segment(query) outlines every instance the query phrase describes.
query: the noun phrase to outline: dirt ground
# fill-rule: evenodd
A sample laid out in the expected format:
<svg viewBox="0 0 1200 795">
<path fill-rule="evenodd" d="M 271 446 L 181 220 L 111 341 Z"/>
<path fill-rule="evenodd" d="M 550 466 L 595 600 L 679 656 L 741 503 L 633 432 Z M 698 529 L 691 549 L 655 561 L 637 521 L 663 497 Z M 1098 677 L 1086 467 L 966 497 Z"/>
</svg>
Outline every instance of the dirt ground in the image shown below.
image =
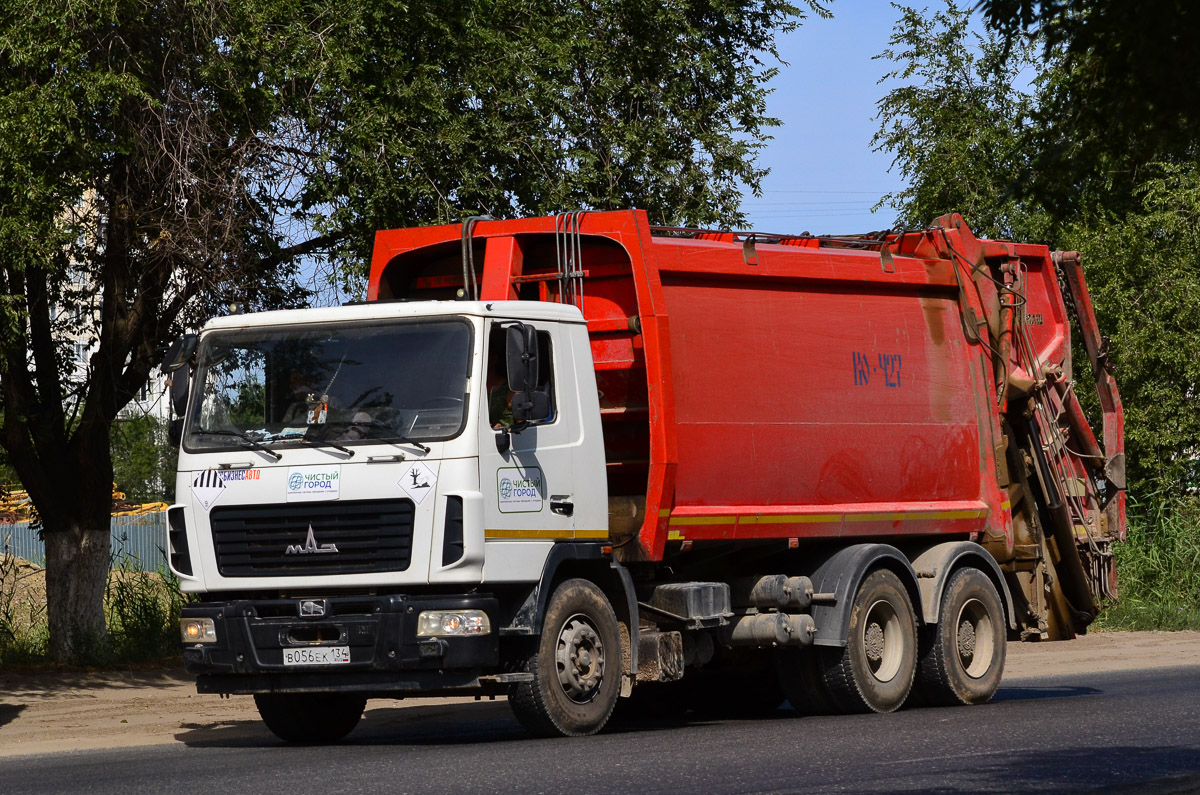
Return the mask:
<svg viewBox="0 0 1200 795">
<path fill-rule="evenodd" d="M 193 682 L 179 669 L 162 670 L 88 673 L 16 673 L 0 670 L 0 756 L 179 742 L 198 743 L 261 739 L 270 742 L 271 736 L 259 720 L 251 696 L 227 697 L 195 694 Z M 1200 632 L 1094 633 L 1071 642 L 1036 644 L 1009 643 L 1005 681 L 1049 672 L 1074 673 L 1200 665 Z M 369 701 L 365 720 L 377 723 L 435 718 L 453 704 L 473 699 L 413 699 L 402 701 Z"/>
</svg>

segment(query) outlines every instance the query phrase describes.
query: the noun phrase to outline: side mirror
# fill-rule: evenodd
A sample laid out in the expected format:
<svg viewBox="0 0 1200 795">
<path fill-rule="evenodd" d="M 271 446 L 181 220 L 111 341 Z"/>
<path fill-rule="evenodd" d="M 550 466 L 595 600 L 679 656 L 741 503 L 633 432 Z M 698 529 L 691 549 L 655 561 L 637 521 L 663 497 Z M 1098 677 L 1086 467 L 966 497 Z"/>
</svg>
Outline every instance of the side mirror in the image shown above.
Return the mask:
<svg viewBox="0 0 1200 795">
<path fill-rule="evenodd" d="M 177 416 L 181 416 L 186 412 L 188 395 L 189 375 L 185 368 L 183 372 L 177 372 L 172 377 L 170 384 L 170 403 L 173 410 Z"/>
<path fill-rule="evenodd" d="M 513 396 L 512 405 L 513 418 L 515 423 L 519 424 L 546 420 L 550 413 L 550 398 L 548 393 L 544 391 L 530 390 L 518 392 Z"/>
<path fill-rule="evenodd" d="M 178 448 L 181 444 L 183 432 L 183 418 L 177 418 L 170 421 L 168 428 L 168 440 L 172 447 Z"/>
<path fill-rule="evenodd" d="M 539 373 L 536 331 L 533 327 L 520 323 L 507 327 L 506 338 L 506 354 L 508 383 L 511 390 L 518 393 L 527 392 L 537 388 Z M 514 399 L 514 419 L 516 419 Z"/>
<path fill-rule="evenodd" d="M 161 371 L 165 374 L 172 373 L 185 365 L 190 360 L 196 349 L 198 341 L 198 334 L 183 334 L 169 346 L 160 367 Z"/>
</svg>

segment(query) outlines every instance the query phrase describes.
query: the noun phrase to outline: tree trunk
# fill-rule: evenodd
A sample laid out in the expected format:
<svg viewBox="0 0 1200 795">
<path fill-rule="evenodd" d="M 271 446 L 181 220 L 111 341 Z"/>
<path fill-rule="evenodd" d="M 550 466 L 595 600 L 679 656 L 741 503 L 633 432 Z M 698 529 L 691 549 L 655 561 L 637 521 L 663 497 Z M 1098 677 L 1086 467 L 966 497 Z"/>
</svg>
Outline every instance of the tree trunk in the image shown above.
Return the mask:
<svg viewBox="0 0 1200 795">
<path fill-rule="evenodd" d="M 45 528 L 47 611 L 49 623 L 51 657 L 55 662 L 66 663 L 84 659 L 92 652 L 98 651 L 106 635 L 106 629 L 103 599 L 110 568 L 111 534 L 107 525 L 100 529 L 84 529 L 77 524 L 66 528 Z"/>
</svg>

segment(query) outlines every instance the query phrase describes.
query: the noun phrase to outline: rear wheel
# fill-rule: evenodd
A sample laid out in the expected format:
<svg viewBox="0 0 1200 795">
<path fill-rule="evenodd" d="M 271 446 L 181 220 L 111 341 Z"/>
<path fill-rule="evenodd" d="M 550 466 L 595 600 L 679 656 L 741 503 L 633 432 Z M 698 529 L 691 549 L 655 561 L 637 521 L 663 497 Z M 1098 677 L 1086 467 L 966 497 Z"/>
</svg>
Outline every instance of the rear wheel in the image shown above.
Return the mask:
<svg viewBox="0 0 1200 795">
<path fill-rule="evenodd" d="M 917 683 L 925 702 L 938 705 L 975 704 L 989 702 L 1000 684 L 1006 655 L 1006 636 L 1003 606 L 993 583 L 983 572 L 973 568 L 965 568 L 954 573 L 943 591 L 939 624 L 926 629 L 922 638 L 922 653 L 918 668 Z"/>
<path fill-rule="evenodd" d="M 365 697 L 344 694 L 324 693 L 272 693 L 254 695 L 255 703 L 265 724 L 279 738 L 290 743 L 323 744 L 337 742 L 353 730 L 361 718 L 366 702 Z"/>
<path fill-rule="evenodd" d="M 847 644 L 844 649 L 820 648 L 819 663 L 823 680 L 833 703 L 839 710 L 850 713 L 895 711 L 905 702 L 913 683 L 917 659 L 916 619 L 908 594 L 898 577 L 890 570 L 880 569 L 869 574 L 861 584 L 851 606 Z"/>
<path fill-rule="evenodd" d="M 619 695 L 622 657 L 617 620 L 611 604 L 597 585 L 582 579 L 571 579 L 560 584 L 551 596 L 536 648 L 525 661 L 524 670 L 534 676 L 533 682 L 521 682 L 510 687 L 509 703 L 519 722 L 533 735 L 541 737 L 590 735 L 602 729 L 612 713 Z"/>
</svg>

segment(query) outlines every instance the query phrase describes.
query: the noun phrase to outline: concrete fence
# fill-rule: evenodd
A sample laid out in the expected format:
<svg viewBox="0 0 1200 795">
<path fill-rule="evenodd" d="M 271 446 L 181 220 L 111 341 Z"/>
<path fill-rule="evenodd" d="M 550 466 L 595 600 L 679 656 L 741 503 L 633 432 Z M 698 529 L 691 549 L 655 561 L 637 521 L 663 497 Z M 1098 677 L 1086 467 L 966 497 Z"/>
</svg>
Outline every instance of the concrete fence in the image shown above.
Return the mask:
<svg viewBox="0 0 1200 795">
<path fill-rule="evenodd" d="M 133 568 L 148 571 L 166 570 L 166 512 L 148 514 L 111 517 L 112 555 L 114 567 L 124 560 Z M 8 553 L 41 565 L 45 565 L 45 545 L 30 522 L 0 523 L 0 553 Z"/>
</svg>

